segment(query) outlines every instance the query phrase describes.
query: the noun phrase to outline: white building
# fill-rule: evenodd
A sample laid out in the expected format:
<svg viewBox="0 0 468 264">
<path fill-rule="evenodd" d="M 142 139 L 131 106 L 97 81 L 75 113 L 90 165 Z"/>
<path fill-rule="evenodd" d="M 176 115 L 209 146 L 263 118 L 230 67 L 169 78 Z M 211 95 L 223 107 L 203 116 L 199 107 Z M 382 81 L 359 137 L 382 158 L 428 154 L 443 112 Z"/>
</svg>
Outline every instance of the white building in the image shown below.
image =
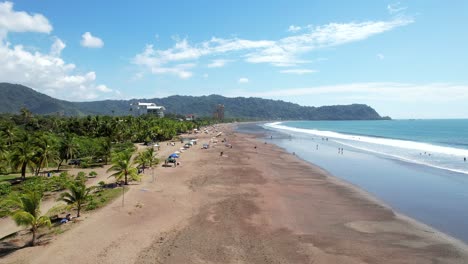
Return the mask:
<svg viewBox="0 0 468 264">
<path fill-rule="evenodd" d="M 158 106 L 154 103 L 144 103 L 138 102 L 137 105 L 138 109 L 138 113 L 139 115 L 150 114 L 154 114 L 159 116 L 160 117 L 164 117 L 164 112 L 166 109 L 162 106 Z"/>
</svg>

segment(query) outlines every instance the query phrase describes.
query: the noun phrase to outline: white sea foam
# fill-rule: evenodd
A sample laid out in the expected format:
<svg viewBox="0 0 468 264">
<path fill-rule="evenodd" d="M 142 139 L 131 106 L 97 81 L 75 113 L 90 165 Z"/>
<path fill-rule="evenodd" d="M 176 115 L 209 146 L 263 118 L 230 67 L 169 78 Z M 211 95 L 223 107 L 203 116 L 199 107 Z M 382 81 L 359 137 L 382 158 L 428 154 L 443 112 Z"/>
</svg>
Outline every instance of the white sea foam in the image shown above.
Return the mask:
<svg viewBox="0 0 468 264">
<path fill-rule="evenodd" d="M 387 152 L 381 151 L 376 150 L 360 146 L 358 146 L 354 144 L 350 144 L 342 141 L 336 140 L 335 142 L 342 144 L 342 145 L 365 151 L 382 155 L 388 156 L 407 162 L 422 165 L 428 166 L 439 169 L 446 170 L 458 173 L 468 174 L 468 170 L 465 170 L 456 168 L 452 168 L 447 165 L 445 166 L 414 158 L 408 157 L 402 156 L 404 155 L 391 154 Z"/>
<path fill-rule="evenodd" d="M 328 138 L 341 139 L 353 141 L 362 142 L 380 145 L 405 149 L 412 150 L 415 152 L 424 152 L 434 154 L 441 154 L 454 156 L 461 157 L 468 157 L 468 150 L 464 149 L 442 146 L 435 145 L 427 143 L 393 139 L 351 135 L 339 133 L 331 131 L 326 131 L 311 129 L 306 129 L 290 127 L 282 125 L 281 126 L 282 122 L 277 122 L 273 123 L 269 123 L 264 125 L 272 128 L 302 133 Z"/>
</svg>

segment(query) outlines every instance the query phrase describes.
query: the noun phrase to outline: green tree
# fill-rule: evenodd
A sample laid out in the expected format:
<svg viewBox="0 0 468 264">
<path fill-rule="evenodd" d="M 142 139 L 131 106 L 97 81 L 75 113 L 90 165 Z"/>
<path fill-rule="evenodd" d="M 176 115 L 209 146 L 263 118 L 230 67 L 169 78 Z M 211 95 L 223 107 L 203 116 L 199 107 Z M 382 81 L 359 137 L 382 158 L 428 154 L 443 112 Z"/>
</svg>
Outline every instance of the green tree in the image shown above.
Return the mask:
<svg viewBox="0 0 468 264">
<path fill-rule="evenodd" d="M 138 152 L 137 156 L 135 157 L 134 162 L 135 163 L 142 167 L 144 169 L 149 162 L 148 159 L 147 155 L 144 154 L 147 152 Z"/>
<path fill-rule="evenodd" d="M 106 166 L 108 163 L 109 157 L 111 156 L 112 146 L 112 144 L 110 138 L 102 138 L 100 142 L 100 149 L 99 154 L 104 158 L 105 164 Z"/>
<path fill-rule="evenodd" d="M 50 218 L 44 215 L 41 216 L 40 208 L 40 204 L 42 199 L 42 193 L 38 191 L 30 191 L 21 194 L 15 193 L 10 196 L 6 202 L 7 206 L 11 208 L 9 214 L 18 226 L 23 226 L 30 227 L 33 236 L 32 237 L 31 244 L 33 247 L 36 243 L 36 236 L 38 229 L 42 226 L 46 226 L 50 227 L 51 223 Z"/>
<path fill-rule="evenodd" d="M 67 161 L 75 157 L 78 150 L 78 146 L 75 141 L 73 137 L 69 135 L 68 135 L 60 142 L 59 153 L 60 162 L 59 162 L 57 170 L 60 170 L 60 167 L 63 162 L 63 161 Z"/>
<path fill-rule="evenodd" d="M 114 177 L 118 181 L 124 179 L 124 184 L 127 185 L 129 176 L 131 180 L 140 180 L 137 169 L 134 165 L 132 161 L 131 162 L 132 152 L 125 151 L 116 154 L 113 159 L 112 162 L 113 165 L 106 171 L 108 172 L 112 171 L 114 172 L 110 177 Z"/>
<path fill-rule="evenodd" d="M 13 143 L 17 133 L 18 133 L 18 131 L 14 123 L 8 120 L 9 121 L 3 122 L 2 121 L 1 128 L 1 136 L 4 140 L 7 146 L 11 146 Z"/>
<path fill-rule="evenodd" d="M 34 165 L 33 161 L 36 154 L 34 147 L 29 137 L 30 136 L 23 136 L 21 140 L 13 145 L 13 151 L 10 157 L 11 166 L 15 169 L 21 169 L 21 176 L 24 181 L 25 180 L 27 167 L 33 167 Z"/>
<path fill-rule="evenodd" d="M 46 167 L 47 167 L 50 161 L 56 161 L 60 158 L 59 157 L 58 151 L 55 143 L 50 135 L 44 134 L 40 136 L 37 138 L 35 145 L 37 149 L 36 156 L 36 168 L 35 175 L 38 175 L 41 170 Z"/>
<path fill-rule="evenodd" d="M 151 167 L 154 165 L 158 164 L 159 160 L 156 157 L 156 153 L 153 147 L 152 147 L 145 150 L 144 155 L 145 155 L 148 166 Z"/>
<path fill-rule="evenodd" d="M 64 202 L 71 206 L 76 206 L 77 212 L 77 217 L 80 217 L 80 212 L 82 207 L 87 201 L 90 196 L 90 193 L 92 189 L 92 187 L 87 188 L 83 181 L 79 180 L 77 180 L 70 182 L 67 186 L 67 191 L 61 194 L 59 200 Z"/>
</svg>

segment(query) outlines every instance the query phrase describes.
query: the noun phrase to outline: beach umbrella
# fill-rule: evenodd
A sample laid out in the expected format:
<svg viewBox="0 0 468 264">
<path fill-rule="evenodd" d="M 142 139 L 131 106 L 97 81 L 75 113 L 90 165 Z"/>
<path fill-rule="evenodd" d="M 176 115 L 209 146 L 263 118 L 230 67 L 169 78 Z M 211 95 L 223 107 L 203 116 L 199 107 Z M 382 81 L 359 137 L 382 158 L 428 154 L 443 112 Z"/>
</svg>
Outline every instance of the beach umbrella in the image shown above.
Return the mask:
<svg viewBox="0 0 468 264">
<path fill-rule="evenodd" d="M 168 157 L 175 158 L 179 158 L 179 155 L 175 153 L 172 154 Z"/>
<path fill-rule="evenodd" d="M 173 152 L 176 154 L 180 154 L 182 152 L 178 151 Z"/>
</svg>

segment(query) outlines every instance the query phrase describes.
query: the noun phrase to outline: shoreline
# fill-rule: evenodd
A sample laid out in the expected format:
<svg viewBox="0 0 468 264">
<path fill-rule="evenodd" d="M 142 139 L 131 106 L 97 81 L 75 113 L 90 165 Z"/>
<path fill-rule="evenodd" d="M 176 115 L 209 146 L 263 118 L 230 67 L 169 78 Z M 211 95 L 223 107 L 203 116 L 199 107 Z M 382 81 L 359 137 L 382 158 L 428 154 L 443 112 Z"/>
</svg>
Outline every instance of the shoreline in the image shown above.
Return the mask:
<svg viewBox="0 0 468 264">
<path fill-rule="evenodd" d="M 406 263 L 431 263 L 466 263 L 468 252 L 464 244 L 462 248 L 429 229 L 403 219 L 397 214 L 357 188 L 340 180 L 321 169 L 286 152 L 276 145 L 264 144 L 253 136 L 233 131 L 233 125 L 225 124 L 218 127 L 225 133 L 219 139 L 226 138 L 233 148 L 227 147 L 221 143 L 211 145 L 209 149 L 201 149 L 202 143 L 208 142 L 212 135 L 199 135 L 199 144 L 181 154 L 181 165 L 174 168 L 159 167 L 155 170 L 156 180 L 152 183 L 150 171 L 145 175 L 142 182 L 129 186 L 130 190 L 125 195 L 125 207 L 121 206 L 119 199 L 96 212 L 90 214 L 70 230 L 54 238 L 52 242 L 46 245 L 18 250 L 2 259 L 7 263 L 224 263 Z M 162 145 L 161 152 L 164 156 L 179 148 L 179 143 L 174 147 Z"/>
<path fill-rule="evenodd" d="M 468 251 L 468 244 L 467 244 L 461 240 L 456 238 L 437 229 L 402 213 L 374 195 L 355 184 L 344 179 L 338 177 L 329 172 L 328 170 L 312 162 L 306 160 L 300 156 L 294 155 L 295 158 L 316 170 L 320 171 L 328 177 L 328 180 L 337 185 L 342 186 L 351 190 L 355 192 L 359 195 L 368 200 L 390 210 L 394 213 L 396 218 L 406 221 L 413 225 L 422 229 L 425 229 L 431 233 L 435 236 L 451 242 L 455 244 L 459 249 Z M 264 134 L 251 134 L 244 132 L 238 132 L 234 129 L 235 133 L 253 136 L 258 143 L 258 144 L 262 144 L 261 136 Z M 281 150 L 284 154 L 292 154 L 285 149 L 285 148 L 275 144 L 276 143 L 270 143 Z"/>
<path fill-rule="evenodd" d="M 350 182 L 345 179 L 338 177 L 334 175 L 326 169 L 305 159 L 298 155 L 294 155 L 297 159 L 316 169 L 320 170 L 335 184 L 343 186 L 352 190 L 361 195 L 365 198 L 377 204 L 390 210 L 395 214 L 397 218 L 409 222 L 414 225 L 421 228 L 421 229 L 425 229 L 432 233 L 436 236 L 449 241 L 453 243 L 460 249 L 464 250 L 468 250 L 468 244 L 463 241 L 448 234 L 431 226 L 409 216 L 403 213 L 398 211 L 398 210 L 369 192 L 363 189 L 357 185 Z M 255 137 L 259 144 L 261 144 L 261 138 L 265 134 L 250 134 L 246 132 L 237 132 L 235 128 L 233 133 L 238 133 L 248 135 L 252 135 Z M 287 154 L 291 154 L 287 149 L 274 143 L 269 143 L 274 145 L 282 151 Z"/>
<path fill-rule="evenodd" d="M 375 197 L 381 202 L 394 210 L 466 244 L 468 243 L 468 230 L 464 223 L 468 212 L 462 209 L 468 198 L 466 190 L 468 183 L 464 174 L 454 172 L 397 159 L 391 156 L 380 155 L 371 152 L 353 148 L 348 148 L 340 142 L 318 142 L 310 141 L 309 137 L 293 137 L 293 140 L 282 139 L 280 135 L 287 135 L 287 132 L 265 129 L 267 135 L 278 133 L 276 141 L 272 139 L 271 143 L 278 145 L 289 152 L 295 151 L 302 159 L 320 167 L 336 177 L 356 186 Z M 337 147 L 345 147 L 346 155 L 335 155 Z M 314 150 L 309 151 L 305 146 L 314 145 Z M 315 149 L 315 143 L 320 144 L 320 151 Z"/>
</svg>

